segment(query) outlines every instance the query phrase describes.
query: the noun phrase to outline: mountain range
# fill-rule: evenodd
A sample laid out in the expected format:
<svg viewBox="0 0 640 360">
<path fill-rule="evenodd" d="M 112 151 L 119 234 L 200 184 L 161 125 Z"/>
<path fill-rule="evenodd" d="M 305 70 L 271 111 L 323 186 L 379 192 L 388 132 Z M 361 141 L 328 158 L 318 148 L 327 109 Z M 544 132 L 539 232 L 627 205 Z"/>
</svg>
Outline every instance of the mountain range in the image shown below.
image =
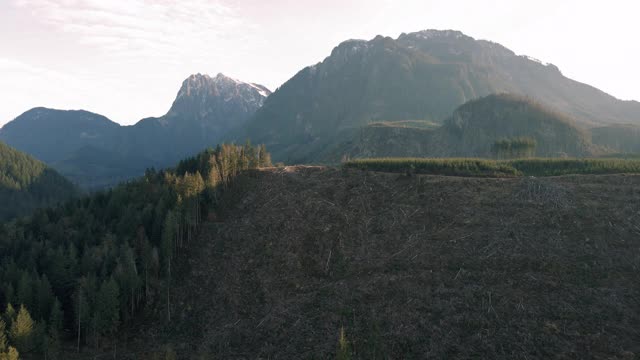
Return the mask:
<svg viewBox="0 0 640 360">
<path fill-rule="evenodd" d="M 163 117 L 142 119 L 133 126 L 121 126 L 102 116 L 84 111 L 63 111 L 40 108 L 29 110 L 0 129 L 1 140 L 44 161 L 85 188 L 101 188 L 141 174 L 147 167 L 163 167 L 222 141 L 265 143 L 276 161 L 292 162 L 325 162 L 347 157 L 389 153 L 418 156 L 486 156 L 490 145 L 500 133 L 534 137 L 539 145 L 536 154 L 542 156 L 590 156 L 609 153 L 638 151 L 640 142 L 623 129 L 640 127 L 640 102 L 619 100 L 593 87 L 565 77 L 557 67 L 514 52 L 497 43 L 475 39 L 457 31 L 427 30 L 401 35 L 397 38 L 378 36 L 371 40 L 348 40 L 338 45 L 325 60 L 300 71 L 273 93 L 263 86 L 233 79 L 221 74 L 214 77 L 198 74 L 191 76 L 184 81 L 169 111 Z M 474 120 L 470 124 L 484 127 L 463 140 L 456 140 L 445 133 L 452 130 L 452 117 Z M 532 113 L 517 115 L 525 122 L 532 117 L 540 121 L 529 127 L 509 121 L 509 112 L 486 118 L 493 112 L 484 106 L 490 104 L 500 107 L 499 112 L 523 106 Z M 406 151 L 389 151 L 379 144 L 394 142 Z M 510 94 L 514 97 L 486 98 L 493 94 Z M 469 111 L 483 111 L 481 115 L 459 115 Z M 480 132 L 487 135 L 482 139 L 472 137 Z M 541 130 L 551 117 L 553 125 Z M 623 142 L 613 134 L 627 135 Z M 553 134 L 555 130 L 564 131 L 560 137 Z M 481 104 L 474 101 L 485 98 Z"/>
<path fill-rule="evenodd" d="M 263 103 L 270 92 L 265 86 L 242 82 L 220 74 L 214 77 L 198 74 L 189 77 L 184 81 L 169 111 L 163 117 L 143 119 L 131 126 L 122 126 L 103 116 L 85 111 L 65 111 L 42 108 L 29 110 L 4 126 L 0 131 L 0 140 L 49 164 L 73 181 L 89 189 L 103 188 L 142 174 L 148 167 L 166 167 L 207 147 L 215 145 L 223 136 L 243 125 Z"/>
<path fill-rule="evenodd" d="M 441 123 L 459 106 L 471 100 L 497 93 L 509 93 L 529 97 L 555 112 L 565 113 L 583 128 L 621 123 L 640 124 L 640 103 L 633 101 L 621 101 L 597 89 L 565 77 L 555 65 L 541 63 L 529 57 L 516 55 L 513 51 L 493 42 L 477 40 L 456 31 L 428 30 L 401 35 L 396 39 L 379 36 L 369 41 L 351 40 L 339 44 L 323 62 L 304 68 L 266 100 L 265 104 L 247 124 L 246 135 L 255 141 L 266 143 L 276 160 L 314 161 L 318 152 L 342 137 L 345 132 L 356 130 L 372 122 L 406 120 L 426 120 Z"/>
</svg>

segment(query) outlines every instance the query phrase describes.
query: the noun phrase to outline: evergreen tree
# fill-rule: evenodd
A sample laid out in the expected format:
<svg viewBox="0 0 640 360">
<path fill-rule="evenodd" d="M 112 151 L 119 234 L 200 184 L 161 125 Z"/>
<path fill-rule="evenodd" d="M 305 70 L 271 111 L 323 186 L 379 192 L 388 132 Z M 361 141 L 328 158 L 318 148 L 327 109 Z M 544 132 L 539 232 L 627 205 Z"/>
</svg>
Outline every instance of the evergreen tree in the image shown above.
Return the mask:
<svg viewBox="0 0 640 360">
<path fill-rule="evenodd" d="M 4 320 L 0 319 L 0 354 L 3 354 L 7 351 L 8 347 L 6 327 Z"/>
<path fill-rule="evenodd" d="M 14 308 L 11 303 L 8 303 L 5 310 L 4 315 L 5 326 L 9 328 L 10 328 L 14 321 L 16 317 L 16 313 Z"/>
<path fill-rule="evenodd" d="M 116 331 L 119 324 L 120 316 L 119 289 L 116 282 L 112 277 L 107 281 L 103 282 L 100 288 L 96 306 L 96 312 L 95 316 L 99 334 L 110 334 Z"/>
<path fill-rule="evenodd" d="M 259 156 L 258 167 L 267 167 L 272 166 L 271 160 L 271 156 L 266 150 L 266 146 L 262 143 L 259 148 Z"/>
<path fill-rule="evenodd" d="M 23 304 L 31 308 L 33 303 L 32 301 L 33 297 L 32 293 L 33 289 L 33 283 L 31 278 L 28 272 L 24 271 L 20 279 L 18 286 L 17 299 L 19 304 Z"/>
<path fill-rule="evenodd" d="M 51 285 L 46 275 L 43 275 L 41 279 L 37 283 L 36 295 L 36 299 L 38 304 L 37 313 L 37 319 L 48 319 L 54 297 L 52 290 Z"/>
<path fill-rule="evenodd" d="M 11 346 L 10 346 L 8 351 L 6 355 L 6 359 L 9 360 L 18 360 L 19 358 L 19 353 L 17 349 Z"/>
<path fill-rule="evenodd" d="M 52 329 L 58 332 L 62 330 L 63 322 L 63 313 L 60 301 L 55 297 L 52 304 L 48 321 L 48 326 L 50 330 Z"/>
<path fill-rule="evenodd" d="M 24 353 L 33 350 L 34 344 L 34 330 L 35 324 L 29 313 L 23 304 L 19 309 L 16 319 L 11 326 L 10 336 L 12 341 L 20 352 Z"/>
<path fill-rule="evenodd" d="M 46 341 L 46 354 L 48 359 L 55 359 L 58 357 L 60 350 L 60 333 L 62 330 L 62 326 L 63 314 L 60 303 L 57 298 L 55 298 L 51 308 L 50 313 L 48 324 L 47 336 Z"/>
<path fill-rule="evenodd" d="M 253 169 L 259 167 L 259 160 L 257 152 L 255 147 L 251 146 L 251 144 L 249 140 L 247 140 L 247 142 L 245 146 L 248 160 L 248 168 Z"/>
<path fill-rule="evenodd" d="M 77 326 L 76 330 L 77 340 L 77 349 L 79 352 L 83 330 L 86 334 L 87 331 L 86 329 L 90 322 L 90 310 L 86 295 L 84 290 L 82 286 L 82 280 L 73 297 L 74 301 L 74 326 Z"/>
<path fill-rule="evenodd" d="M 350 346 L 345 334 L 344 327 L 341 327 L 339 335 L 338 344 L 337 354 L 336 358 L 339 360 L 350 360 L 352 357 Z"/>
</svg>

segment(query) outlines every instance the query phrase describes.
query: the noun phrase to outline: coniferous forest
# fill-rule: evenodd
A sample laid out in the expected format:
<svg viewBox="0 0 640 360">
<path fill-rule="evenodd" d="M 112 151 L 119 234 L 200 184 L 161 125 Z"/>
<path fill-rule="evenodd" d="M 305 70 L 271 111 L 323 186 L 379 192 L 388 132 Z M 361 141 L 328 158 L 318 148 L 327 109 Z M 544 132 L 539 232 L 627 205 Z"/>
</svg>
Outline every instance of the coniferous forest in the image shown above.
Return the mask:
<svg viewBox="0 0 640 360">
<path fill-rule="evenodd" d="M 78 194 L 77 188 L 66 179 L 40 161 L 26 154 L 16 150 L 0 142 L 0 204 L 6 204 L 0 207 L 0 221 L 8 220 L 17 216 L 26 215 L 38 207 L 52 206 L 61 201 L 67 200 Z"/>
<path fill-rule="evenodd" d="M 107 336 L 113 335 L 121 326 L 129 323 L 146 306 L 164 306 L 170 319 L 168 290 L 172 280 L 172 264 L 196 233 L 200 223 L 219 196 L 241 171 L 270 165 L 270 156 L 263 145 L 256 147 L 247 142 L 244 146 L 224 144 L 182 161 L 174 169 L 158 171 L 150 168 L 142 178 L 121 185 L 109 190 L 68 202 L 60 206 L 36 211 L 32 216 L 15 220 L 0 227 L 0 304 L 4 310 L 0 319 L 0 359 L 14 359 L 20 354 L 34 354 L 51 359 L 59 354 L 64 328 L 67 339 L 72 334 L 76 347 L 97 346 Z"/>
</svg>

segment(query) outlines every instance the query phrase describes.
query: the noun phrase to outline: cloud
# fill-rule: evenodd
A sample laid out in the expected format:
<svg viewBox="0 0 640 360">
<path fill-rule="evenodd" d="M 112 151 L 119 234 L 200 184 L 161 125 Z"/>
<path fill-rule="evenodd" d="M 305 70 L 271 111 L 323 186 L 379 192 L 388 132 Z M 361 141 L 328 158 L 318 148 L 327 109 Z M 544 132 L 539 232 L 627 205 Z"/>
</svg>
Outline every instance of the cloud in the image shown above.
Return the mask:
<svg viewBox="0 0 640 360">
<path fill-rule="evenodd" d="M 72 107 L 73 96 L 81 92 L 83 81 L 74 75 L 6 58 L 0 57 L 0 75 L 5 82 L 11 86 L 2 94 L 6 105 L 0 109 L 0 126 L 32 107 L 41 106 L 49 106 L 60 104 Z"/>
<path fill-rule="evenodd" d="M 233 42 L 248 41 L 257 28 L 248 23 L 240 15 L 237 9 L 220 0 L 194 0 L 186 1 L 150 0 L 14 0 L 14 6 L 30 12 L 35 19 L 55 29 L 75 36 L 80 45 L 98 49 L 106 55 L 117 58 L 130 59 L 154 57 L 155 60 L 173 63 L 183 57 L 200 58 L 224 54 L 215 49 L 228 47 Z"/>
</svg>

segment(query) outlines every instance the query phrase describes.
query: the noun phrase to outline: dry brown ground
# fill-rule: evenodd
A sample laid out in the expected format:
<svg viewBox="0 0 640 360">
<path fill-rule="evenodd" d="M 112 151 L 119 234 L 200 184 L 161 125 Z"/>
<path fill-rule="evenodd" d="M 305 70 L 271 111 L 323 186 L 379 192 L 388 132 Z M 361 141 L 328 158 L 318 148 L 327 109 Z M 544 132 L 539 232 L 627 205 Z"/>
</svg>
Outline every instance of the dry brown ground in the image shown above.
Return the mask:
<svg viewBox="0 0 640 360">
<path fill-rule="evenodd" d="M 169 333 L 147 329 L 138 335 L 139 346 L 158 347 L 161 342 L 171 342 L 180 356 L 225 359 L 335 359 L 339 329 L 343 327 L 356 359 L 548 359 L 635 359 L 640 353 L 640 175 L 568 176 L 552 178 L 491 179 L 399 175 L 315 167 L 290 167 L 283 170 L 270 169 L 243 180 L 245 193 L 225 215 L 223 224 L 208 224 L 189 257 L 188 266 L 173 293 L 174 317 Z"/>
</svg>

